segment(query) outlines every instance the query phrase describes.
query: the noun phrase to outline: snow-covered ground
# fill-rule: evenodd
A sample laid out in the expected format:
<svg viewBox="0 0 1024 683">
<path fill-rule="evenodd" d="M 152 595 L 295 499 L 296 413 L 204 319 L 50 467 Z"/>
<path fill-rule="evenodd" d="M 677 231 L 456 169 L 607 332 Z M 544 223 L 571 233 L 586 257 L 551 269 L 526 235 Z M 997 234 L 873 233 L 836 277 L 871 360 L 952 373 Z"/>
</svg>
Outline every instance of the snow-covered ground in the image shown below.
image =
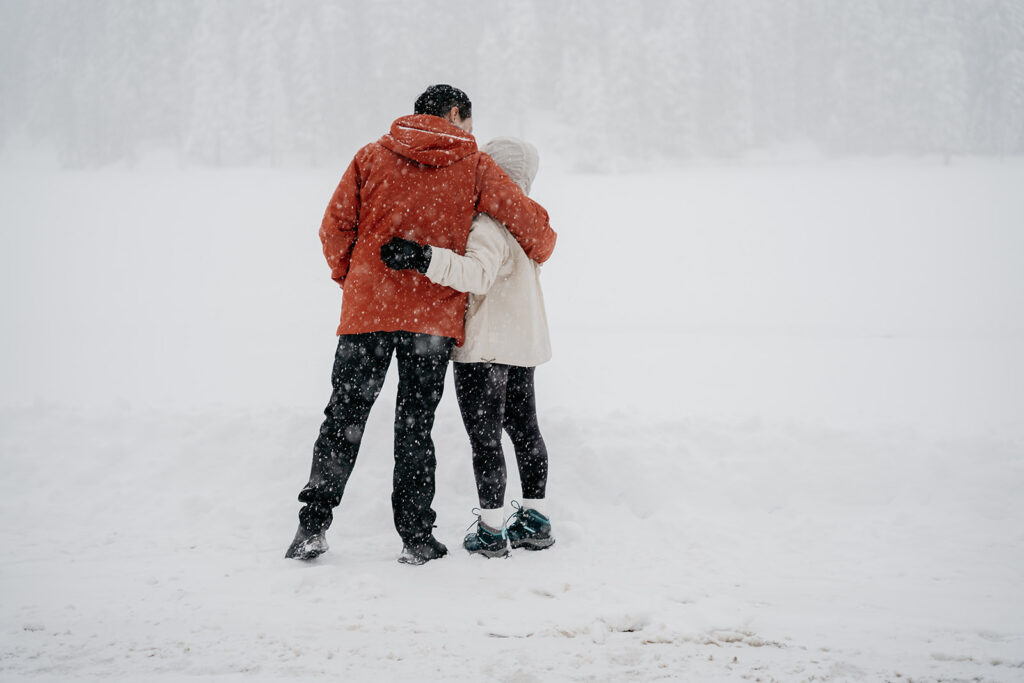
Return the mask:
<svg viewBox="0 0 1024 683">
<path fill-rule="evenodd" d="M 643 175 L 581 176 L 543 165 L 534 193 L 550 210 L 561 242 L 544 273 L 556 358 L 537 372 L 542 425 L 552 457 L 549 496 L 558 543 L 550 551 L 487 561 L 458 550 L 475 502 L 468 448 L 450 384 L 437 420 L 439 536 L 453 553 L 419 568 L 399 565 L 389 503 L 394 375 L 370 418 L 359 463 L 329 536 L 331 552 L 309 565 L 283 560 L 329 381 L 339 297 L 320 255 L 316 229 L 337 171 L 201 171 L 152 166 L 130 171 L 0 171 L 0 301 L 4 330 L 0 340 L 0 680 L 336 679 L 371 680 L 1015 681 L 1024 679 L 1024 201 L 1024 160 L 953 160 L 952 164 L 905 160 L 704 165 Z"/>
</svg>

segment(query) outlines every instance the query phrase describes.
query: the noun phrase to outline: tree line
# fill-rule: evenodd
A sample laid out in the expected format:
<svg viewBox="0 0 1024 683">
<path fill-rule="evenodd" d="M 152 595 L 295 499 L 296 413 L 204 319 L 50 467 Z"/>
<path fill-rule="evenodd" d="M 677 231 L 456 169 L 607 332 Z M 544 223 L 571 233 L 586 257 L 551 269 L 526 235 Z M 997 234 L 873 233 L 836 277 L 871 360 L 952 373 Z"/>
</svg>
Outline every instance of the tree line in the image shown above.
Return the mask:
<svg viewBox="0 0 1024 683">
<path fill-rule="evenodd" d="M 756 149 L 806 142 L 833 154 L 1018 154 L 1024 152 L 1024 4 L 1018 0 L 540 0 L 455 0 L 445 4 L 392 0 L 5 0 L 0 12 L 0 142 L 19 136 L 52 145 L 69 166 L 88 166 L 134 159 L 150 146 L 168 146 L 200 164 L 333 164 L 350 157 L 356 146 L 380 135 L 389 118 L 408 112 L 415 95 L 430 82 L 451 82 L 469 92 L 480 119 L 496 132 L 549 135 L 580 168 L 605 168 L 619 161 L 734 156 Z"/>
</svg>

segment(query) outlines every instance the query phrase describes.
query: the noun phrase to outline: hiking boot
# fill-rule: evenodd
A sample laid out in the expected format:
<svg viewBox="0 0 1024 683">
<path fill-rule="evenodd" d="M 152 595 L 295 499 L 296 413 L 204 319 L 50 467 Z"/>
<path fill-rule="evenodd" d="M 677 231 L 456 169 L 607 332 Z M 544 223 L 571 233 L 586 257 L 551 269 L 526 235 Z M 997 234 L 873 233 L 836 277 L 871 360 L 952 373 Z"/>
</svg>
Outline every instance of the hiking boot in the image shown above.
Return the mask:
<svg viewBox="0 0 1024 683">
<path fill-rule="evenodd" d="M 301 525 L 300 525 L 292 542 L 286 552 L 285 559 L 311 560 L 326 552 L 329 548 L 323 531 L 312 533 L 308 531 Z"/>
<path fill-rule="evenodd" d="M 405 544 L 398 559 L 399 563 L 414 565 L 421 565 L 429 561 L 443 557 L 447 554 L 447 548 L 432 535 L 421 541 Z"/>
<path fill-rule="evenodd" d="M 507 526 L 507 536 L 512 548 L 524 548 L 528 550 L 541 550 L 549 547 L 554 544 L 555 540 L 551 533 L 550 520 L 536 510 L 523 508 L 513 501 L 512 505 L 517 508 L 513 522 Z"/>
<path fill-rule="evenodd" d="M 502 557 L 507 557 L 509 553 L 508 543 L 504 529 L 495 529 L 486 525 L 478 516 L 477 530 L 467 535 L 462 546 L 471 554 L 479 554 L 489 558 Z"/>
</svg>

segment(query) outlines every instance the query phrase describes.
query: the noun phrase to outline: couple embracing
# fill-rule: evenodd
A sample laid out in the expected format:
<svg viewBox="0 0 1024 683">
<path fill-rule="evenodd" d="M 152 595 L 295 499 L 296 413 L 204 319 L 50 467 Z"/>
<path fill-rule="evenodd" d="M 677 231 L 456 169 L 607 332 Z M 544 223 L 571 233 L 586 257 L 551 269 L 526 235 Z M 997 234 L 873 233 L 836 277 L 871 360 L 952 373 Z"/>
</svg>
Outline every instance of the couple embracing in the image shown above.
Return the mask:
<svg viewBox="0 0 1024 683">
<path fill-rule="evenodd" d="M 325 213 L 319 236 L 334 279 L 344 291 L 332 381 L 333 390 L 314 449 L 310 479 L 300 493 L 299 529 L 285 557 L 309 561 L 327 550 L 325 536 L 354 465 L 369 412 L 380 391 L 393 355 L 397 356 L 399 379 L 394 428 L 394 474 L 392 500 L 395 526 L 404 544 L 398 561 L 418 565 L 444 556 L 448 549 L 433 536 L 436 458 L 430 434 L 451 358 L 458 402 L 470 440 L 480 508 L 475 531 L 464 538 L 465 550 L 489 557 L 506 556 L 511 548 L 544 549 L 554 543 L 545 502 L 548 456 L 537 422 L 533 368 L 550 359 L 551 351 L 537 265 L 550 257 L 557 239 L 544 209 L 526 196 L 538 168 L 537 152 L 528 142 L 499 137 L 479 151 L 472 133 L 471 101 L 463 92 L 446 84 L 429 87 L 416 101 L 413 115 L 399 117 L 381 139 L 362 148 L 346 170 Z M 513 441 L 524 494 L 512 516 L 505 517 L 506 464 L 500 443 L 503 429 Z"/>
</svg>

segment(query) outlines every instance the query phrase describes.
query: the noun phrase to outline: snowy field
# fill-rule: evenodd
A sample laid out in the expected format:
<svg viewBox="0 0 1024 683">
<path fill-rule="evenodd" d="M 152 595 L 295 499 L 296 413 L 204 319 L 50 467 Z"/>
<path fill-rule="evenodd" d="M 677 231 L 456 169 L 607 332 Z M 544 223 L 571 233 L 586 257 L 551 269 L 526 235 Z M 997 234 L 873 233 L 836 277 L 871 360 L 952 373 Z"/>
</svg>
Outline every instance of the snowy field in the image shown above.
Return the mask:
<svg viewBox="0 0 1024 683">
<path fill-rule="evenodd" d="M 468 556 L 458 548 L 475 504 L 469 449 L 450 385 L 438 413 L 438 535 L 454 552 L 422 567 L 399 566 L 389 500 L 394 371 L 368 425 L 360 460 L 328 537 L 332 551 L 309 565 L 284 560 L 329 383 L 340 297 L 320 254 L 316 230 L 339 171 L 183 170 L 155 162 L 137 169 L 72 172 L 0 170 L 0 373 L 0 680 L 170 681 L 183 679 L 401 681 L 1024 681 L 1024 221 L 1024 159 L 979 159 L 773 162 L 767 158 L 736 165 L 698 165 L 642 175 L 580 176 L 543 162 L 533 195 L 548 207 L 561 240 L 544 274 L 556 358 L 537 372 L 541 422 L 552 458 L 548 496 L 557 544 L 549 551 L 493 561 Z"/>
</svg>

